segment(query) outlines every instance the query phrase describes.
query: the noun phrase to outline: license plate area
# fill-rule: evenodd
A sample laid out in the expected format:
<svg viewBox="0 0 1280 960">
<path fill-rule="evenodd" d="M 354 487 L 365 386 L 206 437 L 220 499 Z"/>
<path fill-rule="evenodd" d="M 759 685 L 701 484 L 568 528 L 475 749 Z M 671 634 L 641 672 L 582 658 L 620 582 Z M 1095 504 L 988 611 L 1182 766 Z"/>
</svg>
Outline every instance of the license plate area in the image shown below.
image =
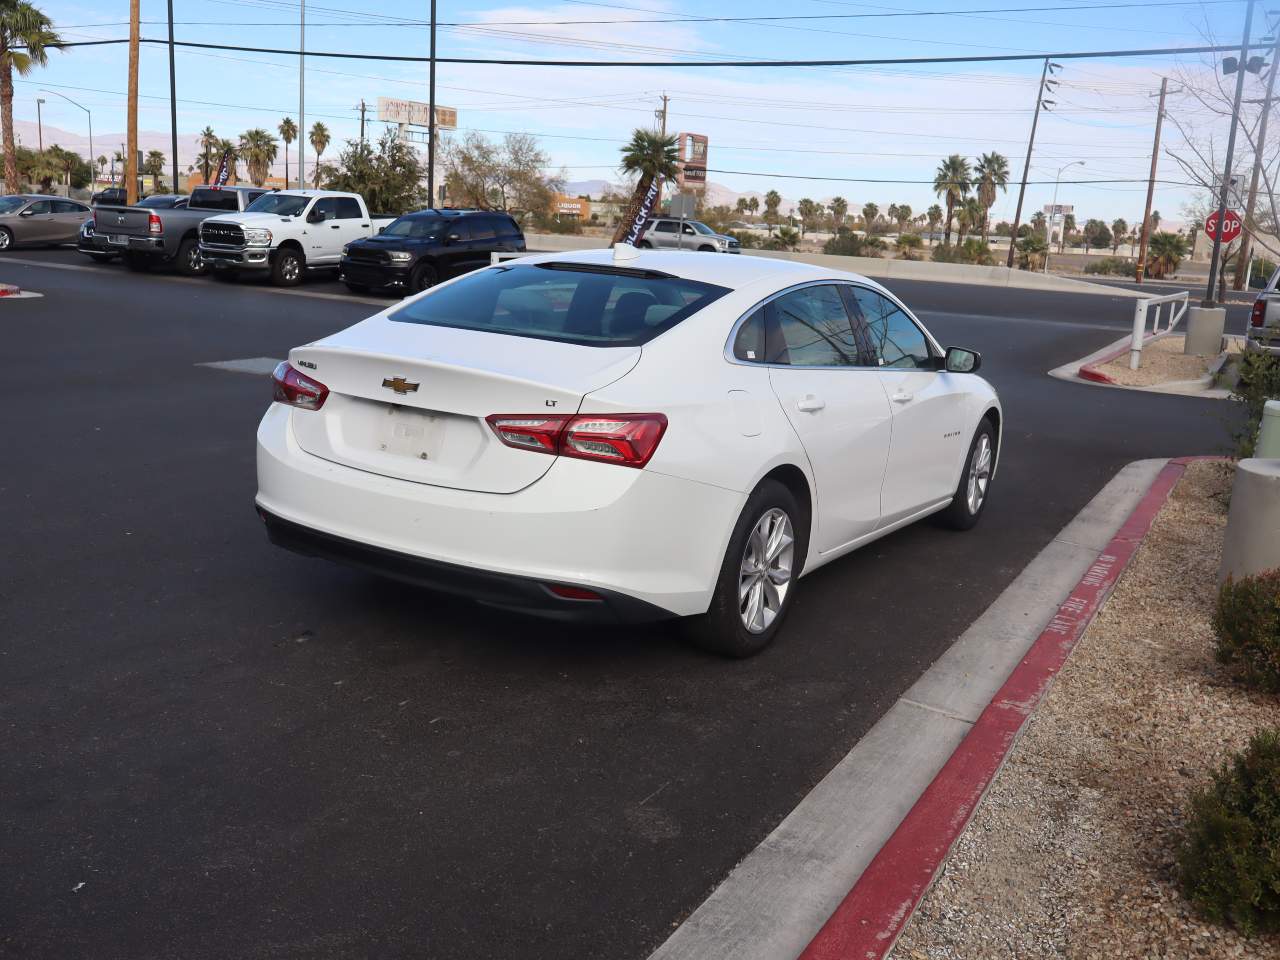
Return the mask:
<svg viewBox="0 0 1280 960">
<path fill-rule="evenodd" d="M 128 237 L 124 235 L 116 235 L 108 234 L 107 237 L 108 243 L 121 246 L 127 246 L 128 242 Z"/>
<path fill-rule="evenodd" d="M 422 461 L 432 462 L 438 460 L 445 429 L 445 418 L 435 413 L 388 403 L 385 413 L 377 418 L 377 428 L 375 432 L 375 448 L 388 455 Z"/>
</svg>

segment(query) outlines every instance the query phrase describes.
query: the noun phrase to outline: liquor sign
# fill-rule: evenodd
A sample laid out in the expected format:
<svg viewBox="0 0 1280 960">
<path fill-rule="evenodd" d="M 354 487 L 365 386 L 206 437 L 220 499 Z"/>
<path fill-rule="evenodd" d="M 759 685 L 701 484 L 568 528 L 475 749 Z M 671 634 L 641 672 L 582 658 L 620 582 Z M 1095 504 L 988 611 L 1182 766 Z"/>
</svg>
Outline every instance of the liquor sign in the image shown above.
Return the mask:
<svg viewBox="0 0 1280 960">
<path fill-rule="evenodd" d="M 428 127 L 430 104 L 424 102 L 392 98 L 379 97 L 377 103 L 377 121 L 401 125 Z M 435 108 L 435 126 L 439 129 L 453 130 L 457 128 L 457 109 L 437 104 Z"/>
<path fill-rule="evenodd" d="M 1213 240 L 1218 240 L 1221 232 L 1221 242 L 1230 243 L 1241 234 L 1243 226 L 1242 220 L 1239 214 L 1231 210 L 1227 210 L 1223 218 L 1221 231 L 1219 231 L 1218 215 L 1216 211 L 1206 218 L 1204 230 L 1207 236 Z"/>
<path fill-rule="evenodd" d="M 680 169 L 678 184 L 682 188 L 704 189 L 707 181 L 708 136 L 682 132 L 677 137 L 678 164 Z"/>
</svg>

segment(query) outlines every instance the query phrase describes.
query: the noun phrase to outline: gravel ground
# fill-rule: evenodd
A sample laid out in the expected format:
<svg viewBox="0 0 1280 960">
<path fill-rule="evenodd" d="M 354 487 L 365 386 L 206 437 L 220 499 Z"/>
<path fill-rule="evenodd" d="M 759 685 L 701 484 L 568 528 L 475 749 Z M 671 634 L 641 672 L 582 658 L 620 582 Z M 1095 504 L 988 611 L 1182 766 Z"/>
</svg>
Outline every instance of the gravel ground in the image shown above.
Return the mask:
<svg viewBox="0 0 1280 960">
<path fill-rule="evenodd" d="M 1280 958 L 1280 939 L 1245 939 L 1230 930 L 1201 923 L 1181 897 L 1175 875 L 1176 848 L 1189 793 L 1259 728 L 1277 722 L 1278 701 L 1243 689 L 1213 660 L 1211 618 L 1231 473 L 1221 463 L 1197 463 L 1188 469 L 1119 585 L 1089 629 L 1020 740 L 890 957 L 896 960 L 967 958 Z"/>
<path fill-rule="evenodd" d="M 1129 370 L 1129 358 L 1127 353 L 1097 368 L 1119 383 L 1130 386 L 1148 386 L 1177 381 L 1195 380 L 1207 374 L 1209 363 L 1214 359 L 1183 355 L 1185 340 L 1184 336 L 1172 336 L 1146 344 L 1143 349 L 1140 368 L 1136 371 Z"/>
</svg>

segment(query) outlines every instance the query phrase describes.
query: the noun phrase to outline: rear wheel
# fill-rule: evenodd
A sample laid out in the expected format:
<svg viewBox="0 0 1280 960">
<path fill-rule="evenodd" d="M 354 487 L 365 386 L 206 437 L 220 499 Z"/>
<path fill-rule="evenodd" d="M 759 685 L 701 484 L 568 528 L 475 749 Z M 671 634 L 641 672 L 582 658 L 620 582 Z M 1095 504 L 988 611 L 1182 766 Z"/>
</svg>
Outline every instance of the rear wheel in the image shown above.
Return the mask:
<svg viewBox="0 0 1280 960">
<path fill-rule="evenodd" d="M 197 276 L 206 273 L 208 268 L 200 256 L 198 242 L 195 238 L 188 238 L 181 243 L 175 261 L 176 268 L 179 273 L 189 276 Z"/>
<path fill-rule="evenodd" d="M 301 282 L 305 266 L 305 262 L 300 251 L 290 248 L 284 248 L 277 252 L 271 267 L 271 281 L 278 286 L 293 286 Z"/>
<path fill-rule="evenodd" d="M 437 272 L 431 265 L 423 263 L 417 266 L 411 275 L 410 284 L 410 293 L 417 293 L 434 286 L 438 280 Z"/>
<path fill-rule="evenodd" d="M 691 641 L 701 648 L 727 657 L 744 658 L 760 652 L 774 640 L 790 608 L 796 579 L 803 566 L 808 544 L 808 524 L 789 488 L 774 480 L 765 480 L 753 491 L 733 531 L 707 613 L 686 622 Z"/>
<path fill-rule="evenodd" d="M 939 516 L 942 523 L 956 530 L 968 530 L 976 525 L 987 503 L 995 462 L 995 431 L 990 421 L 984 418 L 974 435 L 959 482 L 951 503 Z"/>
<path fill-rule="evenodd" d="M 6 251 L 12 248 L 14 243 L 14 239 L 12 231 L 6 227 L 0 227 L 0 250 Z"/>
</svg>

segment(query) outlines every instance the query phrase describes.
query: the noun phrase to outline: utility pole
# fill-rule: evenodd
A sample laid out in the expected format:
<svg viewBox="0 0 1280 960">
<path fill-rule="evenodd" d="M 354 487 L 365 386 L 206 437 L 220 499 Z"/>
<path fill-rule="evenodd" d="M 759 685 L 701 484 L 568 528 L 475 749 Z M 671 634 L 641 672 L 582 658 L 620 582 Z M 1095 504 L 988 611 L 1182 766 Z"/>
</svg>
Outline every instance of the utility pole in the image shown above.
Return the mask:
<svg viewBox="0 0 1280 960">
<path fill-rule="evenodd" d="M 171 139 L 172 161 L 172 192 L 179 193 L 179 169 L 176 106 L 176 81 L 173 1 L 168 0 L 168 21 L 169 41 L 168 45 L 169 61 L 169 72 L 171 107 Z"/>
<path fill-rule="evenodd" d="M 1255 0 L 1248 0 L 1239 60 L 1236 65 L 1237 77 L 1233 108 L 1217 214 L 1219 228 L 1213 242 L 1205 298 L 1202 306 L 1211 307 L 1215 305 L 1215 286 L 1220 263 L 1222 227 L 1228 202 L 1235 145 L 1243 91 L 1244 78 L 1247 70 L 1249 43 Z"/>
<path fill-rule="evenodd" d="M 430 206 L 435 207 L 438 202 L 435 191 L 436 120 L 436 108 L 435 104 L 436 86 L 436 19 L 437 11 L 436 0 L 430 0 L 430 26 L 429 99 L 428 122 L 428 189 Z"/>
<path fill-rule="evenodd" d="M 360 112 L 360 140 L 361 144 L 365 144 L 365 133 L 366 113 L 367 107 L 363 97 L 358 108 Z"/>
<path fill-rule="evenodd" d="M 42 106 L 46 101 L 40 97 L 36 99 L 38 119 L 38 151 L 43 154 L 42 116 Z"/>
<path fill-rule="evenodd" d="M 1038 89 L 1033 119 L 1016 210 L 1010 238 L 1010 244 L 1007 262 L 1007 267 L 1013 269 L 1018 232 L 1028 179 L 1030 166 L 1039 117 L 1042 108 L 1046 109 L 1055 103 L 1045 99 L 1046 90 L 1051 91 L 1056 82 L 1050 78 L 1051 71 L 1061 69 L 1061 66 L 1045 58 L 1042 75 Z"/>
<path fill-rule="evenodd" d="M 130 0 L 130 28 L 129 43 L 126 148 L 124 161 L 126 184 L 126 203 L 133 206 L 138 200 L 137 126 L 138 80 L 140 29 L 140 0 Z"/>
<path fill-rule="evenodd" d="M 305 149 L 308 135 L 305 122 L 305 0 L 300 0 L 300 34 L 299 85 L 298 183 L 299 190 L 305 188 Z"/>
<path fill-rule="evenodd" d="M 1244 215 L 1240 249 L 1232 285 L 1233 290 L 1243 291 L 1252 254 L 1253 234 L 1250 225 L 1253 219 L 1259 184 L 1262 161 L 1266 140 L 1268 122 L 1277 74 L 1280 70 L 1280 28 L 1280 24 L 1272 24 L 1274 44 L 1272 54 L 1272 63 L 1260 121 L 1251 181 Z"/>
<path fill-rule="evenodd" d="M 1141 227 L 1140 247 L 1135 270 L 1135 279 L 1138 284 L 1144 283 L 1145 265 L 1150 234 L 1150 219 L 1152 210 L 1154 189 L 1161 138 L 1162 123 L 1165 112 L 1168 78 L 1162 77 L 1149 178 L 1144 215 Z"/>
<path fill-rule="evenodd" d="M 655 110 L 655 119 L 658 121 L 660 137 L 666 138 L 668 109 L 670 98 L 664 92 L 661 96 L 662 106 L 659 110 Z M 656 196 L 654 203 L 654 210 L 660 212 L 662 200 L 662 189 L 663 185 L 659 180 Z"/>
</svg>

